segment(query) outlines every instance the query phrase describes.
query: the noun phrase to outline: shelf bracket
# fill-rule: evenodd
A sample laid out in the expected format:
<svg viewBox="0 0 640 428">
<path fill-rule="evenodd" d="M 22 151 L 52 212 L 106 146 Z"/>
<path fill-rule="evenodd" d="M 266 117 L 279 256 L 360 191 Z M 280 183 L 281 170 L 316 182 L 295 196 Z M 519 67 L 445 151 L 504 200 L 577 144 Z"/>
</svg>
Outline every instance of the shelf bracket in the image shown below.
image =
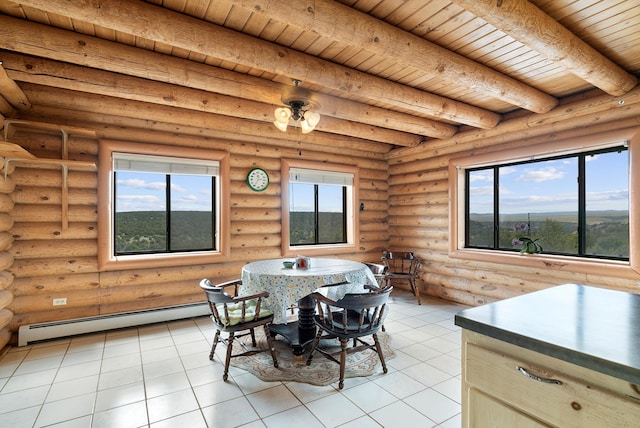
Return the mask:
<svg viewBox="0 0 640 428">
<path fill-rule="evenodd" d="M 11 163 L 18 164 L 29 167 L 47 169 L 54 169 L 61 168 L 62 179 L 61 192 L 61 226 L 63 231 L 68 230 L 69 220 L 69 200 L 68 177 L 69 170 L 96 171 L 97 168 L 95 163 L 91 162 L 69 160 L 69 149 L 68 145 L 69 133 L 66 129 L 48 124 L 39 124 L 30 122 L 11 120 L 4 120 L 4 131 L 3 135 L 6 147 L 0 147 L 0 154 L 3 152 L 13 155 L 4 158 L 3 162 L 4 170 L 4 181 L 8 180 L 8 170 Z M 18 145 L 8 142 L 8 138 L 11 136 L 10 129 L 13 124 L 14 127 L 21 125 L 37 130 L 48 132 L 60 132 L 62 140 L 61 153 L 61 159 L 45 159 L 36 157 Z M 72 130 L 71 132 L 95 137 L 95 133 L 91 131 Z"/>
<path fill-rule="evenodd" d="M 68 213 L 69 209 L 69 194 L 67 182 L 68 174 L 68 167 L 66 164 L 62 164 L 62 176 L 61 199 L 61 225 L 63 231 L 67 231 L 69 223 Z"/>
</svg>

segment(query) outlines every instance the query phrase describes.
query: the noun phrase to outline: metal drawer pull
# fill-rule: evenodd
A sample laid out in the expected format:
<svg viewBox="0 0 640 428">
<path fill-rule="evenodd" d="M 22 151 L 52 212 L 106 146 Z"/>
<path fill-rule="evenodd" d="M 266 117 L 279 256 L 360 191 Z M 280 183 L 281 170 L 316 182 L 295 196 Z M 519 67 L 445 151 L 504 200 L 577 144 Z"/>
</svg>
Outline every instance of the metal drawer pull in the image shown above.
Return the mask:
<svg viewBox="0 0 640 428">
<path fill-rule="evenodd" d="M 558 380 L 554 379 L 544 378 L 534 375 L 528 372 L 525 368 L 518 366 L 517 365 L 516 369 L 529 378 L 540 382 L 554 384 L 558 385 L 562 385 L 562 382 Z"/>
</svg>

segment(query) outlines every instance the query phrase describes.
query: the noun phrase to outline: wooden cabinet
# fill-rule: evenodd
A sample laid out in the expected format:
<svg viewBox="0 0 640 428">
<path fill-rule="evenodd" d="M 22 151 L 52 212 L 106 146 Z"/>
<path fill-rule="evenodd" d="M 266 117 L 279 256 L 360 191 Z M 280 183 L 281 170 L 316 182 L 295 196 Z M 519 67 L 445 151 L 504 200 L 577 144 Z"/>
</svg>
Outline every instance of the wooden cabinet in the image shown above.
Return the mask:
<svg viewBox="0 0 640 428">
<path fill-rule="evenodd" d="M 469 388 L 468 393 L 469 412 L 467 420 L 471 423 L 463 425 L 466 427 L 507 427 L 530 428 L 549 427 L 549 425 L 543 424 L 535 419 L 511 407 L 498 399 L 484 393 L 480 390 L 476 388 Z"/>
<path fill-rule="evenodd" d="M 463 426 L 476 428 L 491 427 L 574 427 L 578 428 L 595 427 L 638 427 L 640 423 L 640 390 L 637 385 L 577 365 L 468 330 L 463 330 Z"/>
</svg>

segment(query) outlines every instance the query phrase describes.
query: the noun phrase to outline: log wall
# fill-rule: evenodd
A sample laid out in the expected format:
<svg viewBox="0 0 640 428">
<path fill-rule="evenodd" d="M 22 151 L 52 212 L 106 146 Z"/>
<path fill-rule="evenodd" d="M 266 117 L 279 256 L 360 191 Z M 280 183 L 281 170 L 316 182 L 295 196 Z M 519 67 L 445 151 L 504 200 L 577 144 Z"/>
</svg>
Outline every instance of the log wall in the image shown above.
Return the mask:
<svg viewBox="0 0 640 428">
<path fill-rule="evenodd" d="M 624 104 L 614 97 L 594 96 L 586 100 L 570 100 L 548 114 L 507 120 L 492 130 L 462 132 L 450 139 L 428 143 L 416 148 L 394 150 L 389 156 L 389 248 L 394 251 L 405 251 L 411 249 L 424 260 L 420 276 L 422 293 L 470 305 L 479 305 L 564 283 L 577 283 L 640 293 L 640 275 L 612 274 L 612 269 L 580 273 L 554 267 L 551 263 L 536 267 L 463 259 L 450 257 L 449 226 L 450 210 L 448 168 L 450 159 L 493 153 L 525 147 L 530 148 L 556 141 L 627 129 L 640 133 L 640 104 L 637 99 L 640 92 L 637 88 L 624 97 Z M 630 195 L 638 195 L 640 183 L 637 179 L 630 183 Z M 635 236 L 632 243 L 640 238 Z"/>
<path fill-rule="evenodd" d="M 243 264 L 254 260 L 281 257 L 281 236 L 280 163 L 282 158 L 356 165 L 360 171 L 360 200 L 366 209 L 359 213 L 359 250 L 339 256 L 355 260 L 378 261 L 383 248 L 395 251 L 412 250 L 424 260 L 419 283 L 423 293 L 470 305 L 481 304 L 567 282 L 575 282 L 637 292 L 639 280 L 613 274 L 574 273 L 548 266 L 543 268 L 450 258 L 448 161 L 455 158 L 541 144 L 613 130 L 640 127 L 640 89 L 625 95 L 625 103 L 607 95 L 569 101 L 547 114 L 508 118 L 494 129 L 460 132 L 450 139 L 429 141 L 417 147 L 390 149 L 390 145 L 316 131 L 305 136 L 277 131 L 270 124 L 230 119 L 199 112 L 186 115 L 184 111 L 129 101 L 123 109 L 123 101 L 25 84 L 28 98 L 39 101 L 29 110 L 18 114 L 16 118 L 82 129 L 89 132 L 69 135 L 68 159 L 96 163 L 100 139 L 104 139 L 227 151 L 230 155 L 231 256 L 227 262 L 200 265 L 99 272 L 97 264 L 97 196 L 99 184 L 97 171 L 69 171 L 66 191 L 60 170 L 17 166 L 0 186 L 0 347 L 15 342 L 19 325 L 193 302 L 204 300 L 197 282 L 204 276 L 220 281 L 239 276 Z M 59 135 L 20 128 L 11 140 L 38 158 L 60 159 L 63 151 Z M 272 183 L 264 193 L 254 193 L 245 184 L 246 173 L 256 165 L 269 171 Z M 52 307 L 52 299 L 66 297 L 68 305 Z M 637 183 L 632 183 L 632 193 L 638 194 Z M 98 138 L 86 136 L 93 131 Z"/>
<path fill-rule="evenodd" d="M 5 172 L 5 168 L 0 168 L 0 172 L 3 176 L 0 180 L 0 350 L 10 341 L 12 333 L 10 327 L 14 314 L 12 307 L 14 296 L 12 289 L 14 277 L 9 270 L 15 260 L 10 252 L 13 241 L 10 231 L 12 227 L 13 223 L 10 213 L 14 205 L 11 196 L 15 186 L 12 176 L 12 172 L 16 169 L 8 165 Z M 0 161 L 4 162 L 4 158 L 0 158 Z"/>
<path fill-rule="evenodd" d="M 281 236 L 280 161 L 282 157 L 354 165 L 360 169 L 360 200 L 367 207 L 360 214 L 360 244 L 356 252 L 339 256 L 357 260 L 377 260 L 388 239 L 387 162 L 384 156 L 389 146 L 355 139 L 336 154 L 327 149 L 333 137 L 315 132 L 313 143 L 282 141 L 264 141 L 263 137 L 235 135 L 233 140 L 225 133 L 187 127 L 184 132 L 166 131 L 172 126 L 155 124 L 156 129 L 143 128 L 148 122 L 128 118 L 125 126 L 111 126 L 106 115 L 103 123 L 79 121 L 82 112 L 75 112 L 72 119 L 67 119 L 59 126 L 74 126 L 100 130 L 100 138 L 166 145 L 206 148 L 230 153 L 231 197 L 231 254 L 228 262 L 200 265 L 100 272 L 97 265 L 98 171 L 68 171 L 68 226 L 63 229 L 63 181 L 59 170 L 17 166 L 10 179 L 14 186 L 0 185 L 0 269 L 5 269 L 0 275 L 0 346 L 17 343 L 16 333 L 20 325 L 204 301 L 204 296 L 197 284 L 202 277 L 222 281 L 239 277 L 243 264 L 255 260 L 281 257 Z M 14 132 L 11 140 L 38 158 L 60 159 L 62 150 L 60 135 L 33 131 L 25 126 Z M 70 160 L 98 163 L 99 138 L 71 135 L 68 139 L 68 156 Z M 270 185 L 266 191 L 259 193 L 251 191 L 245 182 L 247 172 L 258 165 L 270 173 Z M 24 119 L 54 122 L 61 119 L 24 115 Z M 67 298 L 67 305 L 52 306 L 55 298 Z"/>
</svg>

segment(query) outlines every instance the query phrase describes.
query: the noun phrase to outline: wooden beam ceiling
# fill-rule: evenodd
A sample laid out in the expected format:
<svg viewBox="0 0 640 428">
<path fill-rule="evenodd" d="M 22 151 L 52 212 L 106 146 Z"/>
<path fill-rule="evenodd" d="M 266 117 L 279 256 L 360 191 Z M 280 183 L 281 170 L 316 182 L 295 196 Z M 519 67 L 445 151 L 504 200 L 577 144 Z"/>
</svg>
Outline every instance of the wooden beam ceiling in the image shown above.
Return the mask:
<svg viewBox="0 0 640 428">
<path fill-rule="evenodd" d="M 35 106 L 29 111 L 35 114 L 42 112 L 44 108 L 49 108 L 46 115 L 54 118 L 57 110 L 75 111 L 71 116 L 77 118 L 89 113 L 121 117 L 121 122 L 126 123 L 130 118 L 144 120 L 151 123 L 156 122 L 174 124 L 174 129 L 182 126 L 198 128 L 201 133 L 203 129 L 211 130 L 211 136 L 219 134 L 217 131 L 242 135 L 260 135 L 280 142 L 285 141 L 300 142 L 300 132 L 291 132 L 283 133 L 270 124 L 237 118 L 210 114 L 203 112 L 184 109 L 177 109 L 173 107 L 91 94 L 81 94 L 75 91 L 24 83 L 23 88 Z M 390 144 L 353 137 L 342 137 L 335 139 L 337 145 L 344 147 L 356 147 L 374 152 L 385 152 L 389 150 Z M 313 132 L 305 135 L 305 144 L 326 144 L 326 134 Z"/>
<path fill-rule="evenodd" d="M 273 105 L 246 100 L 194 89 L 128 76 L 32 57 L 26 58 L 20 55 L 7 52 L 3 56 L 6 64 L 13 77 L 20 81 L 131 100 L 141 101 L 155 104 L 164 105 L 270 123 L 273 122 Z M 378 128 L 364 124 L 325 117 L 318 126 L 318 130 L 405 146 L 413 146 L 422 142 L 423 138 L 418 135 L 382 128 Z M 163 117 L 156 117 L 155 120 L 168 120 Z"/>
<path fill-rule="evenodd" d="M 253 101 L 259 101 L 272 104 L 261 109 L 262 116 L 260 120 L 273 121 L 273 109 L 280 104 L 282 85 L 263 79 L 149 51 L 67 31 L 0 15 L 0 48 L 17 51 L 70 63 L 202 90 Z M 415 134 L 416 138 L 401 138 L 393 144 L 402 145 L 413 145 L 424 139 L 417 137 L 448 138 L 457 132 L 458 127 L 426 118 L 387 110 L 323 94 L 317 94 L 321 114 L 332 117 Z"/>
<path fill-rule="evenodd" d="M 481 128 L 491 128 L 499 122 L 500 116 L 492 112 L 367 74 L 259 39 L 158 7 L 140 2 L 131 2 L 123 0 L 97 1 L 89 5 L 81 0 L 23 0 L 21 4 L 129 34 L 159 43 L 163 43 L 200 54 L 282 75 L 345 92 L 349 92 L 368 99 L 377 100 L 404 110 L 411 110 L 417 114 L 462 123 Z M 555 105 L 556 99 L 546 96 L 547 101 L 546 110 Z M 245 48 L 241 51 L 237 50 L 239 45 Z M 475 68 L 467 71 L 479 71 Z M 429 56 L 422 53 L 418 56 Z"/>
<path fill-rule="evenodd" d="M 595 96 L 594 86 L 618 97 L 637 85 L 637 37 L 631 29 L 640 19 L 632 4 L 637 0 L 612 0 L 612 6 L 599 0 L 558 0 L 559 6 L 546 0 L 513 0 L 498 2 L 487 0 L 433 0 L 429 2 L 400 2 L 396 0 L 294 0 L 287 2 L 247 0 L 0 0 L 0 59 L 5 61 L 6 80 L 23 88 L 58 88 L 163 107 L 168 116 L 181 109 L 210 116 L 212 131 L 228 117 L 235 130 L 244 119 L 252 133 L 272 125 L 274 108 L 282 105 L 281 96 L 295 77 L 314 93 L 314 110 L 323 116 L 317 130 L 337 139 L 347 136 L 408 148 L 456 141 L 459 131 L 470 132 L 466 125 L 490 132 L 510 118 L 529 115 L 516 107 L 531 111 L 531 123 L 537 124 L 548 113 L 563 116 L 557 105 L 567 104 L 567 95 Z M 6 87 L 0 94 L 0 113 L 14 116 L 21 107 L 8 98 Z"/>
<path fill-rule="evenodd" d="M 27 97 L 14 80 L 11 79 L 7 74 L 2 61 L 0 61 L 0 98 L 2 98 L 14 108 L 21 110 L 26 110 L 31 107 L 31 105 Z"/>
<path fill-rule="evenodd" d="M 434 77 L 470 87 L 489 94 L 512 104 L 537 113 L 547 112 L 559 102 L 553 97 L 496 71 L 386 23 L 332 0 L 317 0 L 302 2 L 276 2 L 268 0 L 244 0 L 233 3 L 264 15 L 271 19 L 285 23 L 289 26 L 312 32 L 318 35 L 388 57 L 407 67 L 417 67 Z"/>
<path fill-rule="evenodd" d="M 520 42 L 553 61 L 559 63 L 570 72 L 608 93 L 615 96 L 623 95 L 636 86 L 638 80 L 598 52 L 548 15 L 526 0 L 511 0 L 506 2 L 490 0 L 452 0 L 452 1 L 508 34 Z"/>
</svg>

